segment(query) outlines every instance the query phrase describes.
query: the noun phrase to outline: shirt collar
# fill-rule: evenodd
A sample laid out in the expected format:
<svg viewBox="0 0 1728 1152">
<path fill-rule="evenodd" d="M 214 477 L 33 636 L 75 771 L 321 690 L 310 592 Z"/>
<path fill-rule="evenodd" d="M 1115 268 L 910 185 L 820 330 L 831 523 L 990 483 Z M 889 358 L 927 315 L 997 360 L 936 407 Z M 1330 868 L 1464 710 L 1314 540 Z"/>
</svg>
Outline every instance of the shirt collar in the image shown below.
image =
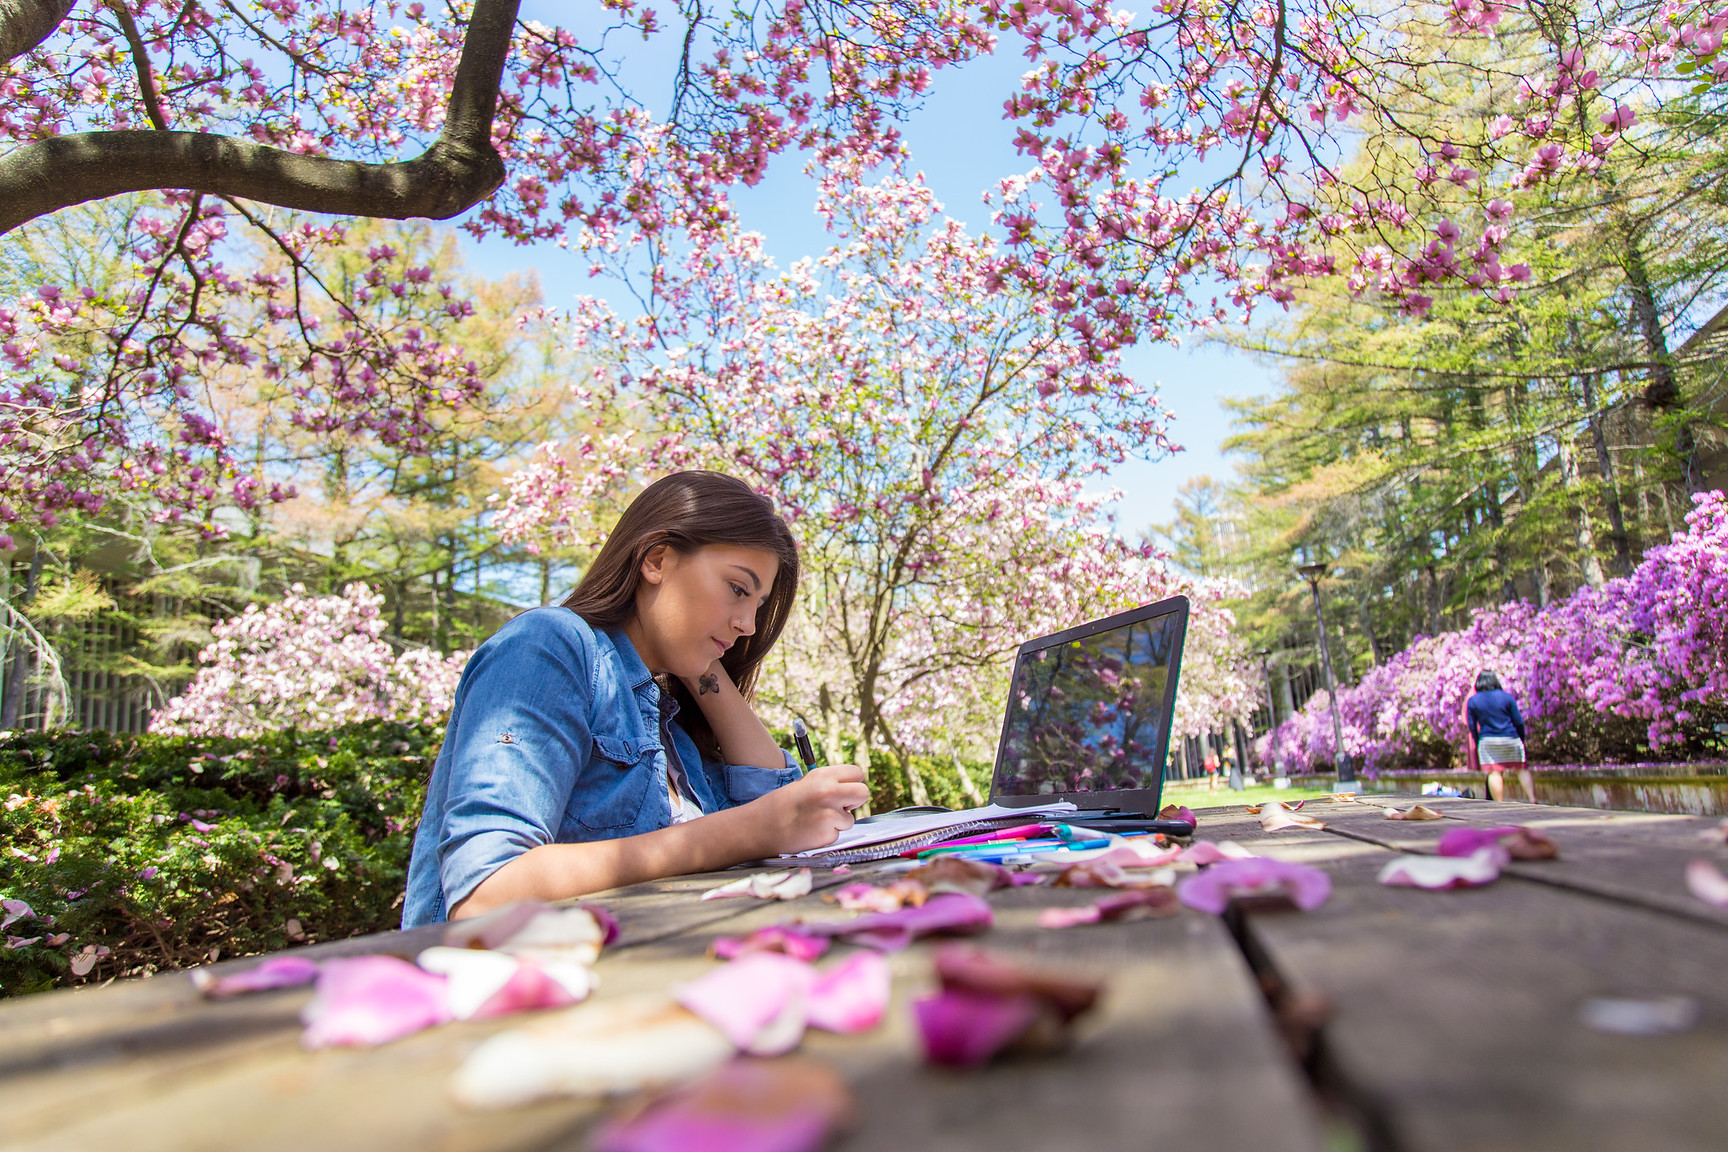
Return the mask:
<svg viewBox="0 0 1728 1152">
<path fill-rule="evenodd" d="M 653 682 L 652 674 L 642 660 L 625 632 L 620 629 L 605 629 L 606 634 L 612 641 L 620 663 L 622 671 L 634 692 Z"/>
</svg>

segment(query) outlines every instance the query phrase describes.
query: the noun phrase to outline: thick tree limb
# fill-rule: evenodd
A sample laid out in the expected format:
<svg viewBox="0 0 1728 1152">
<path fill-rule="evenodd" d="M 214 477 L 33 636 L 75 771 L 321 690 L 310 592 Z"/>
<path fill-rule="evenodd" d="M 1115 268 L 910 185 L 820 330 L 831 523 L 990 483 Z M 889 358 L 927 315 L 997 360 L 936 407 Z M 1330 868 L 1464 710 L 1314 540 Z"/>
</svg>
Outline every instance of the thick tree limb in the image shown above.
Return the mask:
<svg viewBox="0 0 1728 1152">
<path fill-rule="evenodd" d="M 31 143 L 0 158 L 0 234 L 62 207 L 128 192 L 174 188 L 242 198 L 296 210 L 395 219 L 453 217 L 492 193 L 505 179 L 504 165 L 490 139 L 502 71 L 507 60 L 520 0 L 478 0 L 468 30 L 439 139 L 420 156 L 408 161 L 379 164 L 306 156 L 228 136 L 184 131 L 114 131 L 71 134 Z M 28 0 L 0 0 L 1 11 Z"/>
<path fill-rule="evenodd" d="M 64 19 L 77 0 L 0 0 L 0 64 L 8 61 L 33 49 L 49 36 Z"/>
</svg>

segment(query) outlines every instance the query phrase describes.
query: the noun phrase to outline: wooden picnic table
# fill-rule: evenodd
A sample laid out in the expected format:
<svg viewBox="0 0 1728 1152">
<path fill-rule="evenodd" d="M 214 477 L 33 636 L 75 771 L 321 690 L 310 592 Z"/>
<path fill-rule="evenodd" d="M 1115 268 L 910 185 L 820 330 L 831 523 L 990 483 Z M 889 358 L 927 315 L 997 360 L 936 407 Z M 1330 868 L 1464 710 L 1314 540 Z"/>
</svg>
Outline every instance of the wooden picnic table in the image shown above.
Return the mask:
<svg viewBox="0 0 1728 1152">
<path fill-rule="evenodd" d="M 894 1000 L 883 1027 L 857 1037 L 810 1033 L 803 1052 L 839 1070 L 857 1096 L 859 1122 L 833 1145 L 848 1152 L 1152 1149 L 1179 1146 L 1260 1152 L 1718 1149 L 1728 1140 L 1728 915 L 1689 896 L 1681 875 L 1688 860 L 1728 854 L 1700 837 L 1716 820 L 1460 800 L 1432 801 L 1449 819 L 1416 824 L 1386 820 L 1377 797 L 1366 803 L 1308 803 L 1327 828 L 1266 833 L 1240 807 L 1202 812 L 1199 836 L 1323 867 L 1335 882 L 1331 900 L 1311 913 L 1253 908 L 1054 930 L 1035 925 L 1040 908 L 1095 900 L 1098 889 L 1015 888 L 991 893 L 997 925 L 977 942 L 1035 966 L 1104 979 L 1106 995 L 1062 1054 L 1012 1059 L 972 1073 L 923 1066 L 907 1005 L 932 986 L 929 941 L 893 957 Z M 180 973 L 0 1002 L 0 1147 L 35 1150 L 434 1149 L 582 1149 L 589 1126 L 616 1103 L 568 1098 L 501 1112 L 463 1112 L 448 1097 L 449 1078 L 477 1042 L 521 1018 L 445 1025 L 376 1049 L 305 1052 L 298 1043 L 304 988 L 206 1002 Z M 689 877 L 623 889 L 594 898 L 618 916 L 622 936 L 599 960 L 600 998 L 661 988 L 708 970 L 711 939 L 802 915 L 835 916 L 821 890 L 871 874 L 863 865 L 846 877 L 818 871 L 815 892 L 795 902 L 699 901 L 699 893 L 736 874 Z M 1441 893 L 1379 885 L 1375 874 L 1398 850 L 1431 851 L 1442 830 L 1457 824 L 1529 824 L 1559 843 L 1561 860 L 1514 864 L 1497 884 Z M 1675 998 L 1696 1002 L 1699 1018 L 1691 1028 L 1659 1036 L 1594 1032 L 1580 1013 L 1591 997 Z M 308 956 L 388 952 L 410 955 L 440 938 L 436 927 L 297 949 Z"/>
</svg>

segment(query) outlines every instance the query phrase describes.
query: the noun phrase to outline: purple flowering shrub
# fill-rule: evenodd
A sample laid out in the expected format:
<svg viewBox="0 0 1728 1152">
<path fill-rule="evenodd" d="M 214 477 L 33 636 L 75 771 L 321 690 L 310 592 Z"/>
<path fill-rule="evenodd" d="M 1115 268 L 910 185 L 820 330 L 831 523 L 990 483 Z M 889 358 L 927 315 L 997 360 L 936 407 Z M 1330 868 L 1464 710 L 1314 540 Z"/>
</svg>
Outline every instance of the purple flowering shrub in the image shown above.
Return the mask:
<svg viewBox="0 0 1728 1152">
<path fill-rule="evenodd" d="M 423 802 L 425 781 L 443 735 L 443 726 L 374 721 L 319 733 L 285 731 L 247 740 L 77 733 L 17 734 L 0 740 L 0 917 L 6 921 L 0 946 L 0 996 L 136 975 L 396 927 L 399 918 L 412 832 Z"/>
<path fill-rule="evenodd" d="M 1345 751 L 1366 769 L 1441 768 L 1460 758 L 1466 730 L 1461 710 L 1479 670 L 1493 669 L 1519 700 L 1528 725 L 1533 762 L 1633 758 L 1652 752 L 1689 757 L 1708 750 L 1714 725 L 1728 720 L 1728 503 L 1721 492 L 1696 495 L 1686 528 L 1669 543 L 1649 550 L 1634 572 L 1599 589 L 1586 587 L 1540 611 L 1523 602 L 1478 610 L 1464 629 L 1417 640 L 1338 694 Z M 1324 690 L 1257 744 L 1263 760 L 1305 773 L 1334 762 L 1334 738 Z"/>
</svg>

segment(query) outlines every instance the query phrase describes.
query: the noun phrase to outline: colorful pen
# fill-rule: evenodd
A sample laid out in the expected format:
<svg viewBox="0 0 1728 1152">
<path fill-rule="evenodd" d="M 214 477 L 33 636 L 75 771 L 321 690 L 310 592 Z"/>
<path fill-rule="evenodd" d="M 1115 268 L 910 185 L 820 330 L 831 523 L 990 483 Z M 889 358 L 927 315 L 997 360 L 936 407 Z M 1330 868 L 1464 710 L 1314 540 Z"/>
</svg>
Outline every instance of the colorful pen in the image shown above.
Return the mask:
<svg viewBox="0 0 1728 1152">
<path fill-rule="evenodd" d="M 1004 840 L 1021 839 L 1052 831 L 1052 825 L 1045 823 L 1033 823 L 1000 829 L 945 841 L 932 847 L 946 848 Z"/>
<path fill-rule="evenodd" d="M 807 727 L 801 717 L 795 717 L 793 728 L 793 736 L 803 767 L 807 770 L 815 766 L 816 759 L 812 745 L 809 738 Z"/>
</svg>

